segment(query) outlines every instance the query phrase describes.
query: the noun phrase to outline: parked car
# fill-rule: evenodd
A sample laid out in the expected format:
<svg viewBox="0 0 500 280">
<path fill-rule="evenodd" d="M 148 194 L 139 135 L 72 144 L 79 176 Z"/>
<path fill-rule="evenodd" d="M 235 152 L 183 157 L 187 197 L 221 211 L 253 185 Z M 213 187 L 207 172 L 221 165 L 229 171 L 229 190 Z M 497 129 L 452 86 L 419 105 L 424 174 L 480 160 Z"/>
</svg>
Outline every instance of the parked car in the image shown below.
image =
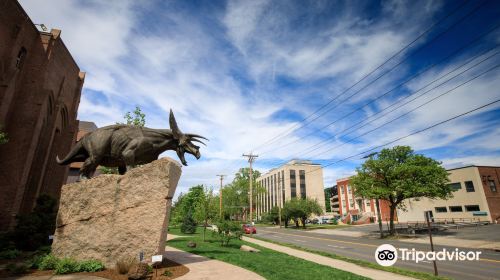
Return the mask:
<svg viewBox="0 0 500 280">
<path fill-rule="evenodd" d="M 257 233 L 256 228 L 257 227 L 250 225 L 252 224 L 244 224 L 242 227 L 243 230 L 245 234 L 255 234 Z"/>
</svg>

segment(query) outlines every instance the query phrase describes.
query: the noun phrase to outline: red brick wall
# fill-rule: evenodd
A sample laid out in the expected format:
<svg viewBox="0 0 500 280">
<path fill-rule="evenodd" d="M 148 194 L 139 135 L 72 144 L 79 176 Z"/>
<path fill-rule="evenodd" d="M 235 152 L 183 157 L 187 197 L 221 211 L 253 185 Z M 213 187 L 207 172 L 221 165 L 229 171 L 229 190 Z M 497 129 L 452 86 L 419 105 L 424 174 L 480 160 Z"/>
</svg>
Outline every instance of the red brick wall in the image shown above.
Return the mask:
<svg viewBox="0 0 500 280">
<path fill-rule="evenodd" d="M 493 222 L 494 221 L 500 222 L 500 167 L 478 167 L 479 172 L 481 179 L 487 202 Z M 490 179 L 495 183 L 497 191 L 495 192 L 492 191 L 489 184 Z"/>
<path fill-rule="evenodd" d="M 84 77 L 60 38 L 59 31 L 53 30 L 49 33 L 40 33 L 16 0 L 5 0 L 0 2 L 0 124 L 8 135 L 9 143 L 0 146 L 0 186 L 0 231 L 13 226 L 15 215 L 31 211 L 37 196 L 42 193 L 47 193 L 59 199 L 60 189 L 66 178 L 68 168 L 59 166 L 55 162 L 55 156 L 65 154 L 69 151 L 77 132 L 76 116 Z M 16 67 L 17 56 L 23 47 L 26 51 L 22 65 Z"/>
</svg>

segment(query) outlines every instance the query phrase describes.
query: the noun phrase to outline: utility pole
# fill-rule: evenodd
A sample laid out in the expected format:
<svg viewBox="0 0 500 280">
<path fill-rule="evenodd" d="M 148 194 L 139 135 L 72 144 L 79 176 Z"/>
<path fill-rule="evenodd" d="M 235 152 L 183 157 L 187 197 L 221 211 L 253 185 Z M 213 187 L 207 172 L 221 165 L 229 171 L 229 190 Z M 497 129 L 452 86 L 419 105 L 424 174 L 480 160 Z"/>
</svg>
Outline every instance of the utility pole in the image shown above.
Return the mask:
<svg viewBox="0 0 500 280">
<path fill-rule="evenodd" d="M 258 155 L 253 155 L 252 151 L 250 154 L 245 154 L 241 155 L 244 157 L 248 157 L 249 167 L 250 167 L 249 172 L 249 193 L 250 197 L 249 201 L 250 209 L 249 214 L 250 212 L 249 219 L 249 220 L 251 224 L 253 217 L 253 207 L 252 209 L 253 200 L 252 202 L 253 196 L 252 185 L 253 179 L 252 164 L 256 157 L 257 159 Z"/>
<path fill-rule="evenodd" d="M 220 216 L 221 220 L 223 218 L 222 213 L 222 192 L 223 182 L 223 178 L 227 175 L 215 175 L 220 177 L 220 190 L 219 194 L 220 200 Z"/>
</svg>

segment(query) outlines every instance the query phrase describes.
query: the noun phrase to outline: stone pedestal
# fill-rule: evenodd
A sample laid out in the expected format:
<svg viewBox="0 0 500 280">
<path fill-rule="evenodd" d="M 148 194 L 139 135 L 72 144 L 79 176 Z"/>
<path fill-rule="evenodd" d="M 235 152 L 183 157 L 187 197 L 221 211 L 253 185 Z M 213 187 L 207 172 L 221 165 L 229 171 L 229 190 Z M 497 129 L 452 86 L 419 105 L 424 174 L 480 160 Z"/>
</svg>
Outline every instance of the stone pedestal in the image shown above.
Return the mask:
<svg viewBox="0 0 500 280">
<path fill-rule="evenodd" d="M 62 187 L 56 230 L 52 247 L 53 254 L 58 257 L 69 257 L 79 260 L 97 259 L 103 262 L 106 266 L 111 268 L 115 266 L 117 260 L 122 258 L 135 257 L 142 251 L 146 260 L 151 262 L 151 255 L 164 254 L 172 198 L 181 174 L 181 165 L 170 158 L 163 158 L 149 164 L 129 170 L 125 175 L 100 175 L 94 178 L 80 182 L 66 185 Z"/>
</svg>

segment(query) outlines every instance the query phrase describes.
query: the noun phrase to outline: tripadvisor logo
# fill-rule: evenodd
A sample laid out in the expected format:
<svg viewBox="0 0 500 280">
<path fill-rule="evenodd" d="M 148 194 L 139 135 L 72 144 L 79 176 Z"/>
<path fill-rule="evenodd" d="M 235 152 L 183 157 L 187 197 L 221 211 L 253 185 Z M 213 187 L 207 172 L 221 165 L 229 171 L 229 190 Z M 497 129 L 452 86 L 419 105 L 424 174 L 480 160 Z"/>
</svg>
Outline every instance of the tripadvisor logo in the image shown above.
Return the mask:
<svg viewBox="0 0 500 280">
<path fill-rule="evenodd" d="M 420 251 L 413 249 L 402 248 L 396 249 L 393 245 L 387 244 L 383 244 L 378 247 L 375 252 L 375 259 L 380 266 L 391 266 L 395 264 L 398 258 L 398 250 L 401 261 L 412 261 L 416 263 L 423 261 L 437 261 L 435 260 L 444 261 L 478 261 L 481 251 L 463 251 L 456 248 L 452 251 L 444 249 L 435 252 L 429 251 Z"/>
<path fill-rule="evenodd" d="M 375 254 L 375 258 L 378 264 L 382 266 L 391 266 L 395 264 L 397 260 L 397 251 L 395 247 L 389 244 L 382 244 L 376 249 Z"/>
</svg>

